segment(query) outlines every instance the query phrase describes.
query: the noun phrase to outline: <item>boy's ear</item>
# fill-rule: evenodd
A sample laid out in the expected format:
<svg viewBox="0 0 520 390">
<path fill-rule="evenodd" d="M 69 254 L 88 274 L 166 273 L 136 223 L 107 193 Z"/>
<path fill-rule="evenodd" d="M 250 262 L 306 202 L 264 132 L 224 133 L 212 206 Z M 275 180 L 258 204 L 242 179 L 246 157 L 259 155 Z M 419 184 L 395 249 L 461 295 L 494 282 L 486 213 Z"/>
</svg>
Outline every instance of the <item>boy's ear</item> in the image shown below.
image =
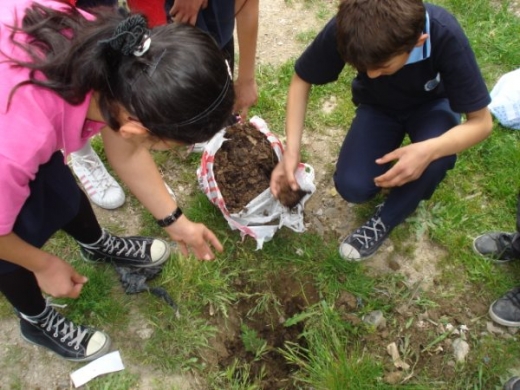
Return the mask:
<svg viewBox="0 0 520 390">
<path fill-rule="evenodd" d="M 418 47 L 423 46 L 427 39 L 428 39 L 429 35 L 425 33 L 423 33 L 419 38 L 415 46 Z"/>
<path fill-rule="evenodd" d="M 120 127 L 119 132 L 122 137 L 127 139 L 132 137 L 137 136 L 147 135 L 148 133 L 147 129 L 140 122 L 132 120 L 128 120 Z"/>
</svg>

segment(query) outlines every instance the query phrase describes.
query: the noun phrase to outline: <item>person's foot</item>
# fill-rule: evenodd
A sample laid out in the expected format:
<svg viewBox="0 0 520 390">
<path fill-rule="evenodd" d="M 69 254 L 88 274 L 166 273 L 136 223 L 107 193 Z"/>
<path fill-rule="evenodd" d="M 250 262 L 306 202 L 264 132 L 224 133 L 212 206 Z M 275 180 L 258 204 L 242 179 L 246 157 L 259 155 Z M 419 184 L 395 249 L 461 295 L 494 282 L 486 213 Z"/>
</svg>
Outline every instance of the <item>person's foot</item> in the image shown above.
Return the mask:
<svg viewBox="0 0 520 390">
<path fill-rule="evenodd" d="M 520 258 L 520 256 L 514 252 L 512 245 L 513 241 L 516 236 L 516 233 L 500 232 L 491 232 L 481 235 L 474 239 L 473 244 L 473 248 L 476 253 L 498 263 L 504 263 Z"/>
<path fill-rule="evenodd" d="M 108 172 L 97 154 L 93 151 L 87 156 L 80 156 L 74 153 L 71 154 L 70 166 L 80 181 L 91 201 L 98 206 L 107 209 L 114 209 L 123 205 L 125 201 L 125 194 L 122 188 L 112 176 Z"/>
<path fill-rule="evenodd" d="M 38 316 L 30 317 L 19 312 L 22 338 L 31 343 L 48 349 L 67 360 L 77 362 L 87 362 L 98 358 L 104 355 L 109 351 L 110 345 L 110 338 L 104 332 L 80 325 L 76 325 L 56 311 L 49 303 L 44 312 Z"/>
<path fill-rule="evenodd" d="M 515 287 L 509 291 L 502 297 L 491 304 L 489 310 L 489 314 L 493 321 L 503 326 L 516 327 L 520 327 L 520 287 Z"/>
<path fill-rule="evenodd" d="M 361 261 L 367 259 L 373 255 L 382 244 L 389 234 L 390 230 L 381 220 L 380 215 L 384 204 L 376 205 L 376 211 L 372 218 L 359 228 L 344 239 L 339 248 L 340 256 L 344 259 L 350 261 Z"/>
<path fill-rule="evenodd" d="M 165 262 L 170 257 L 170 247 L 167 242 L 163 240 L 137 236 L 125 237 L 121 237 L 115 236 L 103 229 L 102 237 L 95 243 L 91 244 L 85 244 L 79 242 L 81 255 L 86 261 L 97 262 L 108 262 L 119 266 L 136 267 L 140 268 L 158 266 Z"/>
<path fill-rule="evenodd" d="M 514 376 L 508 380 L 504 385 L 503 390 L 520 390 L 520 377 Z"/>
</svg>

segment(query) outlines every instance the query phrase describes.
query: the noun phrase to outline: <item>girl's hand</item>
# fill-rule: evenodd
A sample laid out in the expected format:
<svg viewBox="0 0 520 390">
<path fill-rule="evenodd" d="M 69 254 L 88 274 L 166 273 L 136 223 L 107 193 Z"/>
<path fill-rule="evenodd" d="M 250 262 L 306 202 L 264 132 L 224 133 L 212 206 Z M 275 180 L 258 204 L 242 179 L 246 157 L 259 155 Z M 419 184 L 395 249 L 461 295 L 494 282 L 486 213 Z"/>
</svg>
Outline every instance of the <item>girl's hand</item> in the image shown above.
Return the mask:
<svg viewBox="0 0 520 390">
<path fill-rule="evenodd" d="M 84 276 L 80 275 L 71 265 L 56 256 L 50 255 L 49 258 L 45 259 L 45 266 L 40 270 L 34 272 L 39 286 L 46 293 L 56 298 L 61 298 L 65 297 L 70 298 L 75 298 L 79 297 L 82 287 L 89 280 Z"/>
<path fill-rule="evenodd" d="M 198 259 L 207 261 L 215 258 L 212 247 L 219 252 L 223 252 L 223 246 L 212 231 L 207 228 L 204 224 L 192 222 L 187 217 L 183 215 L 173 224 L 165 228 L 172 239 L 178 243 L 182 254 L 186 257 L 191 251 Z"/>
</svg>

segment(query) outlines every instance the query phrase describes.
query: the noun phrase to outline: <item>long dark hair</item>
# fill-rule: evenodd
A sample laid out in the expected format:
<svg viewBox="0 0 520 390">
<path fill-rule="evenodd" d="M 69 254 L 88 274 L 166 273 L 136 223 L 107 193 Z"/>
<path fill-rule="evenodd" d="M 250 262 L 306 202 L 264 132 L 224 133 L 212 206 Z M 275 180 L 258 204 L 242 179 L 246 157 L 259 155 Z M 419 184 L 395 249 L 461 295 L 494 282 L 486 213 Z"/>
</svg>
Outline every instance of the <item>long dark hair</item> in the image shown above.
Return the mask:
<svg viewBox="0 0 520 390">
<path fill-rule="evenodd" d="M 143 16 L 100 8 L 92 12 L 96 17 L 89 21 L 74 7 L 62 4 L 59 11 L 34 2 L 25 12 L 21 25 L 12 27 L 12 42 L 29 53 L 30 60 L 26 61 L 10 58 L 17 65 L 31 69 L 30 79 L 17 85 L 11 94 L 28 83 L 50 89 L 72 104 L 80 104 L 91 90 L 98 92 L 100 109 L 108 125 L 115 130 L 119 129 L 118 115 L 120 105 L 144 124 L 154 136 L 164 139 L 171 139 L 189 144 L 209 140 L 230 117 L 234 99 L 233 89 L 228 67 L 219 49 L 212 39 L 194 27 L 182 24 L 171 24 L 149 29 Z M 15 35 L 21 31 L 28 35 L 29 41 L 17 41 Z M 140 55 L 136 54 L 148 42 L 150 47 Z M 39 76 L 40 72 L 46 77 Z"/>
</svg>

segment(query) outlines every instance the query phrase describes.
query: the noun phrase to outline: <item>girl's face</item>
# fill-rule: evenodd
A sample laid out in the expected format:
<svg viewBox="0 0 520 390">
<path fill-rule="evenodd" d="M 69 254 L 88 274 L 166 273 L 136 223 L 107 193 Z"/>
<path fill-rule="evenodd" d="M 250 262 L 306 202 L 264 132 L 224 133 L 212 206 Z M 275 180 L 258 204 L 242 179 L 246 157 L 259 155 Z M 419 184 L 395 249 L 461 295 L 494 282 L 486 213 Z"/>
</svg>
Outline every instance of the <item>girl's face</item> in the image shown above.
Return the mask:
<svg viewBox="0 0 520 390">
<path fill-rule="evenodd" d="M 146 148 L 150 150 L 164 151 L 180 146 L 184 146 L 184 143 L 172 140 L 165 140 L 160 138 L 156 136 L 139 121 L 138 119 L 128 115 L 126 121 L 134 127 L 140 129 L 140 134 L 142 137 L 140 143 Z"/>
</svg>

